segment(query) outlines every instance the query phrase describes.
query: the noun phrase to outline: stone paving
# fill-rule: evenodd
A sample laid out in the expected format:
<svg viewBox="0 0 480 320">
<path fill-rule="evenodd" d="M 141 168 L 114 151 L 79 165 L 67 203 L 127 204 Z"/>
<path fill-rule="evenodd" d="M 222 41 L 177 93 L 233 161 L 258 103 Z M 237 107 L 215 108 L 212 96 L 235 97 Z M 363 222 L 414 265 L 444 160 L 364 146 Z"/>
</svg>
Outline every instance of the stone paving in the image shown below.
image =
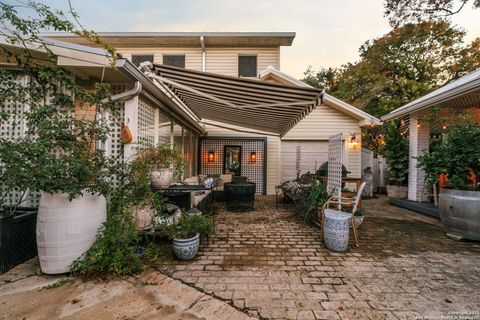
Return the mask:
<svg viewBox="0 0 480 320">
<path fill-rule="evenodd" d="M 291 213 L 291 208 L 281 208 L 276 212 L 273 197 L 258 197 L 255 212 L 241 214 L 227 213 L 220 203 L 215 218 L 216 230 L 208 245 L 204 245 L 194 262 L 181 262 L 168 257 L 159 262 L 156 268 L 176 279 L 225 301 L 253 316 L 264 319 L 389 319 L 437 319 L 441 316 L 453 316 L 452 312 L 460 312 L 467 319 L 480 319 L 480 242 L 457 242 L 445 237 L 437 220 L 389 205 L 385 197 L 364 201 L 365 220 L 360 229 L 360 248 L 351 245 L 347 253 L 334 253 L 327 250 L 321 241 L 318 228 L 305 225 Z"/>
</svg>

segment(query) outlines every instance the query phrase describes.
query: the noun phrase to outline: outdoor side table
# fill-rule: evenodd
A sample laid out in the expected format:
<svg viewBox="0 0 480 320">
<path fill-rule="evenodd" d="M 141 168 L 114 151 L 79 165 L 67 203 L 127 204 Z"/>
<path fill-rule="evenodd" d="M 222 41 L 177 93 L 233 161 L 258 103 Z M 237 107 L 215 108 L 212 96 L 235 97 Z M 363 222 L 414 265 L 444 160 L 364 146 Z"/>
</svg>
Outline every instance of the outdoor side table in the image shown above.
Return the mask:
<svg viewBox="0 0 480 320">
<path fill-rule="evenodd" d="M 243 183 L 224 183 L 224 189 L 225 193 L 227 210 L 233 212 L 245 212 L 254 210 L 254 204 L 255 196 L 256 184 L 251 182 L 247 182 Z"/>
<path fill-rule="evenodd" d="M 330 250 L 338 252 L 343 252 L 347 250 L 349 241 L 350 224 L 351 214 L 335 210 L 329 209 L 325 209 L 324 213 L 323 224 L 323 231 L 325 246 Z"/>
</svg>

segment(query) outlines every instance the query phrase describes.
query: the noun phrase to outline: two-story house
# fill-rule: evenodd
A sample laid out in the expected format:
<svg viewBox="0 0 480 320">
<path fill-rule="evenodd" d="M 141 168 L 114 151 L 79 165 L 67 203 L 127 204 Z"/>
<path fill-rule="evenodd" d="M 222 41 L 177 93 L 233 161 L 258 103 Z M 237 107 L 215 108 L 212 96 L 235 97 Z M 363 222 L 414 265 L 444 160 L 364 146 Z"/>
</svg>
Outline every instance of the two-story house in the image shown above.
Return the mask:
<svg viewBox="0 0 480 320">
<path fill-rule="evenodd" d="M 139 141 L 155 143 L 174 143 L 183 149 L 190 164 L 186 171 L 187 175 L 204 174 L 220 174 L 228 172 L 246 176 L 257 183 L 257 193 L 273 194 L 275 185 L 296 177 L 298 169 L 303 173 L 317 169 L 324 162 L 328 160 L 328 139 L 331 135 L 342 132 L 344 139 L 343 162 L 352 177 L 361 177 L 361 128 L 379 123 L 378 119 L 341 101 L 310 87 L 281 71 L 281 46 L 292 46 L 296 33 L 288 32 L 108 32 L 99 34 L 103 40 L 117 49 L 121 56 L 137 66 L 148 60 L 155 65 L 150 79 L 158 86 L 162 86 L 172 98 L 200 119 L 204 132 L 198 133 L 176 123 L 169 114 L 158 111 L 146 100 L 139 105 L 147 109 L 138 110 L 138 126 L 147 129 L 139 132 Z M 43 35 L 49 38 L 82 45 L 88 45 L 83 39 L 67 34 L 56 33 Z"/>
</svg>

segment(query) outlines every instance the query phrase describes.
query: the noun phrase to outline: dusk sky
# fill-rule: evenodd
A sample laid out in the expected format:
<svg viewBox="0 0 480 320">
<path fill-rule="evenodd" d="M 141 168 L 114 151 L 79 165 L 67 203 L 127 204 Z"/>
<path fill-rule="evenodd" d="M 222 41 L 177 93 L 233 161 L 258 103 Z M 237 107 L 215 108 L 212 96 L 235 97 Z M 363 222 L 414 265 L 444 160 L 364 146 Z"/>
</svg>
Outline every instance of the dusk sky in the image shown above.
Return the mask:
<svg viewBox="0 0 480 320">
<path fill-rule="evenodd" d="M 87 28 L 97 31 L 295 31 L 297 35 L 291 47 L 282 47 L 280 69 L 300 79 L 309 64 L 316 68 L 334 66 L 356 61 L 358 57 L 358 47 L 367 40 L 383 35 L 390 30 L 387 19 L 383 17 L 383 0 L 300 0 L 296 1 L 276 0 L 143 0 L 132 1 L 120 0 L 115 1 L 97 0 L 71 0 L 75 10 L 79 13 L 81 21 Z M 469 6 L 453 19 L 453 22 L 467 31 L 466 41 L 470 41 L 480 36 L 480 10 L 474 10 Z M 68 0 L 49 0 L 42 2 L 56 8 L 67 10 Z"/>
</svg>

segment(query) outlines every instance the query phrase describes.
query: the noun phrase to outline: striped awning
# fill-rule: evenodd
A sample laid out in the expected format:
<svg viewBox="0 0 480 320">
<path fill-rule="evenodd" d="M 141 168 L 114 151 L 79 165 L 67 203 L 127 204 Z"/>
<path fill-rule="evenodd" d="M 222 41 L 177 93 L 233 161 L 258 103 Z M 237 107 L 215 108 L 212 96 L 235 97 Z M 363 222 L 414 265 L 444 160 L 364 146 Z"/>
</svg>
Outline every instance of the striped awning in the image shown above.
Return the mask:
<svg viewBox="0 0 480 320">
<path fill-rule="evenodd" d="M 276 134 L 282 136 L 316 107 L 322 103 L 323 91 L 318 89 L 312 88 L 278 85 L 256 80 L 226 76 L 210 73 L 190 70 L 163 65 L 153 65 L 153 72 L 147 73 L 153 80 L 166 87 L 174 94 L 193 112 L 199 117 L 215 121 Z"/>
</svg>

